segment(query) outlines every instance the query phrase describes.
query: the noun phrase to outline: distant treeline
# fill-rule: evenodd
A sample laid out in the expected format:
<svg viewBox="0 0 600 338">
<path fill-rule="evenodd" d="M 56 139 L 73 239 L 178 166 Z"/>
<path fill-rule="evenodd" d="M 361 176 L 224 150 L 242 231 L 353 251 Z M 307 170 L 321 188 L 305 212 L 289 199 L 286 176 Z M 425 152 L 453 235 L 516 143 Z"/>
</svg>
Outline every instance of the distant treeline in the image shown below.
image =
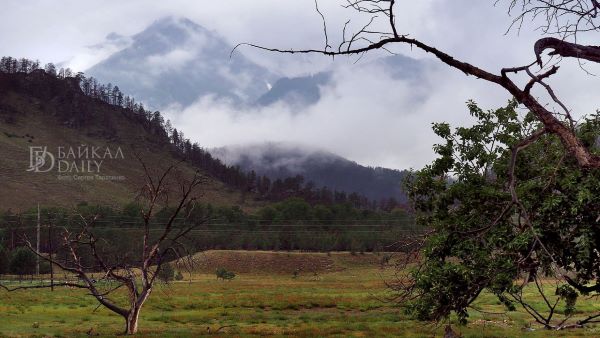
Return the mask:
<svg viewBox="0 0 600 338">
<path fill-rule="evenodd" d="M 58 68 L 52 63 L 46 64 L 42 69 L 39 61 L 34 61 L 23 58 L 1 57 L 0 62 L 0 73 L 11 74 L 29 74 L 40 72 L 65 83 L 67 88 L 78 87 L 85 96 L 115 108 L 129 118 L 139 123 L 152 137 L 154 142 L 170 145 L 174 156 L 187 160 L 191 164 L 232 187 L 246 193 L 253 193 L 260 199 L 271 201 L 278 201 L 291 197 L 301 197 L 312 205 L 322 204 L 331 205 L 338 203 L 351 203 L 355 208 L 390 211 L 399 206 L 398 200 L 391 198 L 375 201 L 356 193 L 349 193 L 332 190 L 326 187 L 317 187 L 312 181 L 306 182 L 302 175 L 280 179 L 272 180 L 265 176 L 259 176 L 253 171 L 245 172 L 236 166 L 228 166 L 213 156 L 196 142 L 192 143 L 181 131 L 174 128 L 169 120 L 165 120 L 159 111 L 150 111 L 132 97 L 123 94 L 117 85 L 100 83 L 93 77 L 86 77 L 82 72 L 74 73 L 70 68 Z M 88 124 L 93 120 L 86 109 L 74 109 L 60 114 L 66 125 L 76 128 Z M 100 122 L 105 136 L 110 137 L 114 128 L 110 120 L 104 120 Z M 72 92 L 67 97 L 73 98 Z M 10 122 L 10 115 L 6 121 Z"/>
<path fill-rule="evenodd" d="M 403 249 L 395 245 L 399 239 L 406 238 L 418 231 L 411 216 L 400 208 L 389 212 L 356 209 L 350 203 L 340 203 L 327 206 L 321 204 L 314 206 L 299 198 L 291 198 L 259 209 L 252 213 L 243 212 L 239 207 L 218 207 L 207 204 L 197 204 L 187 219 L 177 219 L 177 226 L 196 224 L 187 241 L 191 252 L 213 249 L 274 250 L 341 251 L 365 252 L 370 251 L 394 251 Z M 62 250 L 56 246 L 64 229 L 76 229 L 82 225 L 82 218 L 89 219 L 98 215 L 93 227 L 98 236 L 106 240 L 105 250 L 126 257 L 128 252 L 141 249 L 143 221 L 140 215 L 140 206 L 134 203 L 129 204 L 120 209 L 103 206 L 88 205 L 84 203 L 74 209 L 52 208 L 42 208 L 40 212 L 40 223 L 42 227 L 41 251 L 50 252 L 54 241 L 53 253 L 58 254 Z M 23 245 L 23 238 L 36 239 L 37 210 L 32 209 L 22 213 L 3 212 L 0 216 L 0 244 L 11 251 Z M 170 213 L 170 208 L 164 208 L 155 214 L 151 224 L 152 232 L 158 234 Z"/>
</svg>

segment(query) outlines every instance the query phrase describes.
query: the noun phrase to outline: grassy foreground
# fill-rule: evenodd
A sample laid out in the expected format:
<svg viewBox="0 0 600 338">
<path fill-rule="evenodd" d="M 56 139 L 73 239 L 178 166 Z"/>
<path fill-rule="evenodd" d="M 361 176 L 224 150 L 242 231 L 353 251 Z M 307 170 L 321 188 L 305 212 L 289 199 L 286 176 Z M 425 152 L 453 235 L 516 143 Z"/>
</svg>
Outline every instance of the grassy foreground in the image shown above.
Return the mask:
<svg viewBox="0 0 600 338">
<path fill-rule="evenodd" d="M 289 336 L 312 337 L 330 336 L 347 337 L 430 337 L 443 335 L 443 327 L 409 320 L 395 304 L 381 301 L 388 293 L 382 280 L 391 278 L 392 271 L 381 270 L 378 263 L 381 257 L 373 254 L 357 255 L 344 254 L 252 253 L 239 252 L 211 252 L 203 255 L 206 261 L 192 279 L 159 286 L 142 311 L 139 336 L 182 337 L 215 336 L 255 337 L 262 336 Z M 96 309 L 97 303 L 82 291 L 60 287 L 53 292 L 49 290 L 33 290 L 8 293 L 0 290 L 0 336 L 17 337 L 38 336 L 114 336 L 123 330 L 123 319 L 102 308 Z M 465 327 L 454 327 L 465 337 L 553 337 L 600 336 L 600 326 L 557 332 L 550 332 L 532 324 L 532 320 L 520 310 L 503 315 L 471 311 L 471 322 Z M 210 271 L 216 263 L 240 273 L 233 281 L 217 281 Z M 475 306 L 487 312 L 501 312 L 504 308 L 492 297 L 484 294 Z M 600 304 L 593 299 L 580 301 L 577 309 L 582 312 L 600 311 Z M 303 258 L 307 258 L 297 278 L 288 272 Z M 524 330 L 531 325 L 534 330 Z"/>
</svg>

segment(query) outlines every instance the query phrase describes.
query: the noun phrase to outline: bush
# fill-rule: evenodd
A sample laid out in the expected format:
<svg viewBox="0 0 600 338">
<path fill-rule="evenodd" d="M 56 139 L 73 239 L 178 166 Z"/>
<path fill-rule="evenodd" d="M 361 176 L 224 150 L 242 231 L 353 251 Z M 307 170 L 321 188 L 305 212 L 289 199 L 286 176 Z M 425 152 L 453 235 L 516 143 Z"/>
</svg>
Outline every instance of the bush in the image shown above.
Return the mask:
<svg viewBox="0 0 600 338">
<path fill-rule="evenodd" d="M 215 274 L 216 272 L 217 279 L 227 280 L 231 280 L 235 278 L 235 276 L 236 276 L 234 272 L 226 270 L 225 268 L 217 268 Z"/>
<path fill-rule="evenodd" d="M 51 272 L 51 266 L 49 262 L 45 260 L 40 260 L 40 274 L 50 274 Z"/>
<path fill-rule="evenodd" d="M 184 279 L 184 278 L 183 274 L 179 271 L 177 271 L 175 275 L 175 280 L 180 281 Z"/>
<path fill-rule="evenodd" d="M 35 254 L 28 249 L 24 247 L 20 247 L 15 249 L 13 253 L 12 258 L 9 265 L 9 272 L 18 275 L 23 275 L 34 274 L 36 270 L 36 258 Z"/>
<path fill-rule="evenodd" d="M 163 264 L 158 274 L 157 278 L 161 281 L 167 283 L 174 280 L 175 278 L 175 271 L 171 265 L 172 264 Z"/>
</svg>

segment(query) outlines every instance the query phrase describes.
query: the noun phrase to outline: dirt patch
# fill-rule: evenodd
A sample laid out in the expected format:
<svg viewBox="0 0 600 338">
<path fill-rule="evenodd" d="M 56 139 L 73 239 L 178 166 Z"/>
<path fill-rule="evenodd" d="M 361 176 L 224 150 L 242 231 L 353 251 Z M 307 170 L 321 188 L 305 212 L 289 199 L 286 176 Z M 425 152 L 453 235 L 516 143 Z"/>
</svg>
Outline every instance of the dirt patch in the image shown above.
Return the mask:
<svg viewBox="0 0 600 338">
<path fill-rule="evenodd" d="M 351 265 L 367 265 L 374 264 L 378 261 L 376 256 L 371 254 L 361 255 L 352 255 L 348 253 L 333 253 L 329 255 L 324 253 L 277 252 L 261 251 L 209 251 L 195 255 L 198 262 L 197 272 L 212 273 L 218 268 L 223 268 L 238 273 L 270 273 L 293 274 L 295 270 L 300 273 L 315 272 L 319 273 L 340 271 L 345 269 Z"/>
<path fill-rule="evenodd" d="M 346 252 L 330 253 L 336 265 L 345 268 L 362 267 L 371 266 L 375 266 L 381 263 L 383 255 L 382 254 L 378 255 L 371 253 L 366 253 L 362 254 L 358 253 L 353 254 Z"/>
</svg>

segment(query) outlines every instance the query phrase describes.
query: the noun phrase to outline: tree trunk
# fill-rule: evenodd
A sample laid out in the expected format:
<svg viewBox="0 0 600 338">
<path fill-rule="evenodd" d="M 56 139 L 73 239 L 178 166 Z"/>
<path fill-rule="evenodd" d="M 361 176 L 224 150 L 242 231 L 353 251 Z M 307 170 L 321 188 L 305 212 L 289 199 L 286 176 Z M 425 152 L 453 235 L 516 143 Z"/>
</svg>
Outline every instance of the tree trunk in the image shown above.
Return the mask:
<svg viewBox="0 0 600 338">
<path fill-rule="evenodd" d="M 132 335 L 137 333 L 138 327 L 139 316 L 141 308 L 141 306 L 134 306 L 131 310 L 126 318 L 126 327 L 125 334 L 128 335 Z"/>
<path fill-rule="evenodd" d="M 151 288 L 147 288 L 149 289 L 144 290 L 140 296 L 140 297 L 133 301 L 131 305 L 131 308 L 127 315 L 125 319 L 126 321 L 126 326 L 125 335 L 131 335 L 136 334 L 138 330 L 139 317 L 141 309 L 145 302 L 148 298 L 151 292 Z"/>
</svg>

